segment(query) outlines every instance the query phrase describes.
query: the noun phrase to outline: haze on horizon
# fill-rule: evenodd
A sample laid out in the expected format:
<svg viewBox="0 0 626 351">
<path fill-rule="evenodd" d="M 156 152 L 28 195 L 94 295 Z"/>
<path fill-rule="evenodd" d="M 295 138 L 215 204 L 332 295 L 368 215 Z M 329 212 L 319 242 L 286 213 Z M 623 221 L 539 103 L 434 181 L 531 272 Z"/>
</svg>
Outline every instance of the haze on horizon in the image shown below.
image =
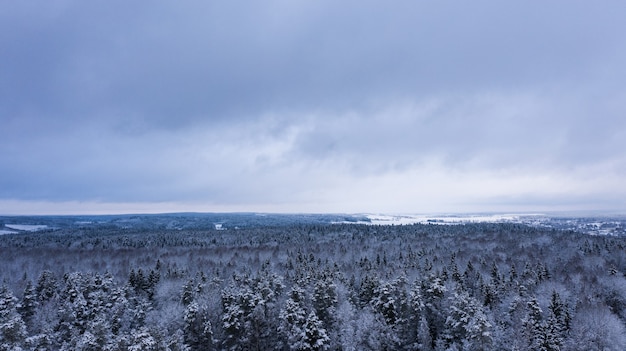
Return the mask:
<svg viewBox="0 0 626 351">
<path fill-rule="evenodd" d="M 625 1 L 591 3 L 580 1 L 519 2 L 477 1 L 463 3 L 448 1 L 427 2 L 321 1 L 214 2 L 194 0 L 182 3 L 51 1 L 20 2 L 0 0 L 0 214 L 55 214 L 235 211 L 286 212 L 404 213 L 608 210 L 626 212 L 626 40 Z"/>
</svg>

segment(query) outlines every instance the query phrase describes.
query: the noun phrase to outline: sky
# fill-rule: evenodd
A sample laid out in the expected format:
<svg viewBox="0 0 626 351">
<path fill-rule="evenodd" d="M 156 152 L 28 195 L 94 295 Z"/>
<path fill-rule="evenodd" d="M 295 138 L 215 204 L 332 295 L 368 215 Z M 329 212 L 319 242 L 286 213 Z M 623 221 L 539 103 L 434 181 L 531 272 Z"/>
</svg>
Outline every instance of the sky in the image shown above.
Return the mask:
<svg viewBox="0 0 626 351">
<path fill-rule="evenodd" d="M 179 212 L 394 213 L 505 212 L 595 210 L 626 211 L 626 2 L 622 1 L 438 1 L 242 1 L 156 1 L 0 0 L 0 214 L 57 214 Z"/>
</svg>

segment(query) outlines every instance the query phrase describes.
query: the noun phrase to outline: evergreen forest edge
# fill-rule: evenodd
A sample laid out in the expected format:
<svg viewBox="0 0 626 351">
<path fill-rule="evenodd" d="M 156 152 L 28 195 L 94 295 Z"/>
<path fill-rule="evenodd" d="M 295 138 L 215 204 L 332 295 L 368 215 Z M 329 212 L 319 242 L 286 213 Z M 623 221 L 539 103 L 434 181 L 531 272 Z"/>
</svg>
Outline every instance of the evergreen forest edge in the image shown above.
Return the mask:
<svg viewBox="0 0 626 351">
<path fill-rule="evenodd" d="M 378 226 L 354 224 L 293 224 L 245 227 L 233 230 L 119 228 L 114 226 L 80 227 L 0 236 L 0 277 L 3 283 L 0 293 L 0 350 L 259 350 L 623 350 L 626 346 L 626 238 L 592 235 L 507 223 L 485 223 L 454 225 L 419 224 L 400 226 Z"/>
</svg>

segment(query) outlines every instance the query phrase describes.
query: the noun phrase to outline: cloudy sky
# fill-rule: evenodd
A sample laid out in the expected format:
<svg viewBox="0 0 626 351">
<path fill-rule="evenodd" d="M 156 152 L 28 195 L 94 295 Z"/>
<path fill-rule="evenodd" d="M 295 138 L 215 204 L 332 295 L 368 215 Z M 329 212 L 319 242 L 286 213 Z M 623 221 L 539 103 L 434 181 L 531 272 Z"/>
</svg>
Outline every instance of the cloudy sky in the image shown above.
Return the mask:
<svg viewBox="0 0 626 351">
<path fill-rule="evenodd" d="M 623 0 L 594 2 L 582 1 L 367 1 L 146 1 L 0 0 L 0 214 L 107 213 L 200 211 L 439 213 L 443 212 L 600 210 L 626 211 L 626 6 Z"/>
</svg>

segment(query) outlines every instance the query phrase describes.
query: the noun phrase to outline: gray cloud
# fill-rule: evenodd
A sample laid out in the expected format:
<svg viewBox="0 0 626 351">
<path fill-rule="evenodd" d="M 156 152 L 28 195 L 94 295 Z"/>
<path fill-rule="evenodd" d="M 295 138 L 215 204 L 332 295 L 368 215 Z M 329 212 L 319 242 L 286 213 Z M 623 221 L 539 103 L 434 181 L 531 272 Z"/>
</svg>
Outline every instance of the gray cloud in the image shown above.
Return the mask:
<svg viewBox="0 0 626 351">
<path fill-rule="evenodd" d="M 541 178 L 577 174 L 570 184 L 584 184 L 600 195 L 611 191 L 590 185 L 595 173 L 603 174 L 596 180 L 611 185 L 609 178 L 625 176 L 626 98 L 626 49 L 622 2 L 612 1 L 590 7 L 581 1 L 515 5 L 488 0 L 462 4 L 446 1 L 431 4 L 400 1 L 382 6 L 374 2 L 252 3 L 248 2 L 161 4 L 108 2 L 99 4 L 71 1 L 52 1 L 35 4 L 4 2 L 0 16 L 0 121 L 2 125 L 0 177 L 0 199 L 24 200 L 128 202 L 190 202 L 298 210 L 331 206 L 359 212 L 358 205 L 345 199 L 374 186 L 392 193 L 399 192 L 389 180 L 408 185 L 411 178 L 433 181 L 425 173 L 441 171 L 441 179 L 472 183 L 479 173 L 493 178 L 513 174 Z M 528 186 L 529 198 L 550 200 L 545 188 Z M 390 209 L 393 196 L 380 193 L 369 201 Z M 500 190 L 488 198 L 527 196 Z M 406 211 L 419 207 L 418 201 L 405 200 Z M 478 194 L 468 194 L 466 200 L 482 203 Z M 444 193 L 452 184 L 433 184 Z M 451 189 L 446 199 L 457 203 Z"/>
<path fill-rule="evenodd" d="M 22 83 L 22 89 L 15 89 L 13 110 L 21 110 L 28 104 L 51 113 L 87 115 L 109 110 L 140 117 L 168 128 L 185 121 L 253 114 L 278 107 L 313 108 L 320 106 L 346 109 L 383 96 L 426 94 L 441 92 L 526 86 L 584 75 L 604 64 L 608 54 L 624 55 L 621 36 L 615 25 L 618 11 L 608 8 L 592 11 L 574 4 L 567 6 L 516 6 L 491 3 L 459 5 L 450 3 L 427 5 L 404 2 L 382 8 L 373 3 L 346 4 L 342 6 L 326 2 L 298 6 L 276 2 L 262 5 L 191 2 L 185 5 L 105 4 L 71 3 L 50 16 L 38 14 L 48 9 L 28 9 L 17 15 L 7 11 L 3 31 L 14 34 L 3 43 L 9 50 L 2 64 L 11 67 L 12 77 L 4 84 Z"/>
</svg>

